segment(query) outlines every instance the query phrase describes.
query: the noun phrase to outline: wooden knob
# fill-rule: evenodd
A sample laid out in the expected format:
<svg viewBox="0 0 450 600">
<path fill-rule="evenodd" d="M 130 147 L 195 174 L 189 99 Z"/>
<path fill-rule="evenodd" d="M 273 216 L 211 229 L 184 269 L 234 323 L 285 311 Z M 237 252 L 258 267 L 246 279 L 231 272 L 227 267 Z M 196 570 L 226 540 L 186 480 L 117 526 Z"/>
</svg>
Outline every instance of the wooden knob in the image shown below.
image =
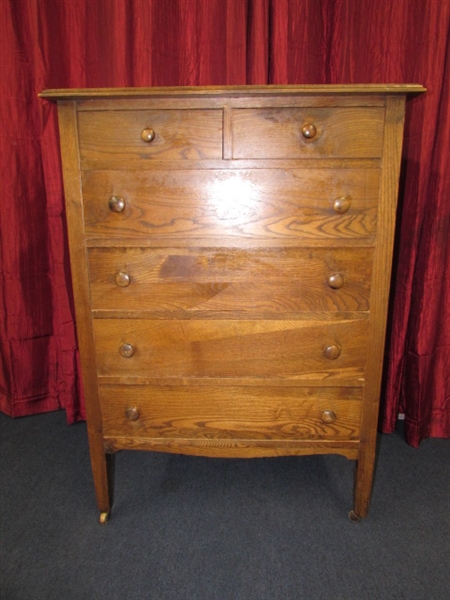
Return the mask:
<svg viewBox="0 0 450 600">
<path fill-rule="evenodd" d="M 141 138 L 144 142 L 148 143 L 152 142 L 155 138 L 155 131 L 151 128 L 146 128 L 142 130 L 141 134 Z"/>
<path fill-rule="evenodd" d="M 344 280 L 343 276 L 339 273 L 335 273 L 331 275 L 328 278 L 327 282 L 330 288 L 334 289 L 338 289 L 342 288 L 344 284 Z"/>
<path fill-rule="evenodd" d="M 324 354 L 326 358 L 330 360 L 334 360 L 338 358 L 339 357 L 341 353 L 341 349 L 336 345 L 330 345 L 325 348 Z"/>
<path fill-rule="evenodd" d="M 117 286 L 122 287 L 128 287 L 130 284 L 131 280 L 130 276 L 126 273 L 122 272 L 118 272 L 115 276 L 115 281 Z"/>
<path fill-rule="evenodd" d="M 110 210 L 114 212 L 119 213 L 123 211 L 125 207 L 125 203 L 124 199 L 118 196 L 114 196 L 110 198 L 109 202 L 109 206 Z"/>
<path fill-rule="evenodd" d="M 333 207 L 336 213 L 343 214 L 345 213 L 350 209 L 351 203 L 351 198 L 348 196 L 343 196 L 339 198 L 337 198 L 334 202 Z"/>
<path fill-rule="evenodd" d="M 336 414 L 331 410 L 324 410 L 322 416 L 322 421 L 327 424 L 335 423 L 336 419 Z"/>
<path fill-rule="evenodd" d="M 139 419 L 140 415 L 138 409 L 135 407 L 131 407 L 127 409 L 125 413 L 126 414 L 126 418 L 130 421 L 135 421 Z"/>
<path fill-rule="evenodd" d="M 302 135 L 307 139 L 311 139 L 315 137 L 317 132 L 316 127 L 312 124 L 307 124 L 303 126 L 302 131 Z"/>
<path fill-rule="evenodd" d="M 120 355 L 125 358 L 131 358 L 134 354 L 134 348 L 131 344 L 127 343 L 125 343 L 120 346 L 119 351 Z"/>
</svg>

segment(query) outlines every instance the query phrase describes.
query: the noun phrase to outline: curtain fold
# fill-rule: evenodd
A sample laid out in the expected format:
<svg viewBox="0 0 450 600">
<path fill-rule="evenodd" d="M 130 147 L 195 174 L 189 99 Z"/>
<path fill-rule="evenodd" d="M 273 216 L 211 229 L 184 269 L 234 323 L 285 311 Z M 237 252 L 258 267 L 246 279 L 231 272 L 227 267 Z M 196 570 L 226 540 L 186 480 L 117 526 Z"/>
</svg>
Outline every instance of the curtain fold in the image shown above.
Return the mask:
<svg viewBox="0 0 450 600">
<path fill-rule="evenodd" d="M 450 253 L 449 144 L 449 34 L 450 0 L 187 0 L 2 0 L 0 25 L 3 43 L 1 93 L 2 128 L 0 133 L 3 192 L 0 205 L 0 410 L 15 417 L 64 408 L 69 422 L 85 419 L 77 349 L 64 216 L 63 192 L 55 107 L 36 98 L 44 88 L 83 87 L 315 83 L 422 83 L 429 92 L 408 104 L 400 197 L 399 222 L 380 426 L 385 433 L 393 430 L 399 412 L 405 413 L 407 441 L 415 447 L 426 436 L 450 437 L 450 315 L 448 266 Z"/>
</svg>

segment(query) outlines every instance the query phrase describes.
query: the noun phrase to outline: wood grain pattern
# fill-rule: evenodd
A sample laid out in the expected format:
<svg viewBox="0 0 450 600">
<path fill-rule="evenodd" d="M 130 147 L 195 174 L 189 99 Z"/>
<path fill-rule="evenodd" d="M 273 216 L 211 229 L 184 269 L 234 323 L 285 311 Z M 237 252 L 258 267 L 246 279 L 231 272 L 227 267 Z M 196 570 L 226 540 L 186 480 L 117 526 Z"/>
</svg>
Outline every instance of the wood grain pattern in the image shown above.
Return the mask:
<svg viewBox="0 0 450 600">
<path fill-rule="evenodd" d="M 138 163 L 137 167 L 143 169 L 143 163 L 153 160 L 189 160 L 222 158 L 222 110 L 217 110 L 184 110 L 110 111 L 87 112 L 78 114 L 78 123 L 80 134 L 80 157 L 82 169 L 101 169 L 122 168 L 134 160 Z M 142 142 L 141 131 L 149 127 L 155 131 L 155 139 L 150 143 Z"/>
<path fill-rule="evenodd" d="M 369 307 L 370 286 L 373 248 L 345 249 L 270 248 L 269 249 L 199 248 L 188 249 L 178 248 L 165 249 L 141 248 L 91 248 L 89 252 L 89 267 L 91 283 L 91 300 L 93 311 L 146 311 L 148 318 L 191 318 L 222 314 L 224 318 L 232 318 L 245 313 L 249 315 L 280 315 L 308 311 L 367 311 Z M 345 281 L 340 289 L 331 288 L 328 279 L 338 273 Z M 130 282 L 125 288 L 116 284 L 116 273 L 126 273 Z"/>
<path fill-rule="evenodd" d="M 70 249 L 92 466 L 99 510 L 109 513 L 112 499 L 111 454 L 123 448 L 238 458 L 337 453 L 356 461 L 353 514 L 357 519 L 367 515 L 372 486 L 401 148 L 405 94 L 424 91 L 417 85 L 337 85 L 333 86 L 283 86 L 61 90 L 46 91 L 41 97 L 58 99 Z M 140 135 L 145 127 L 155 130 L 148 133 L 148 143 Z"/>
<path fill-rule="evenodd" d="M 249 96 L 254 97 L 268 97 L 269 101 L 280 96 L 289 96 L 301 100 L 306 97 L 310 103 L 310 97 L 319 99 L 324 98 L 336 103 L 347 98 L 356 98 L 360 103 L 364 98 L 366 104 L 370 105 L 373 97 L 386 96 L 393 94 L 406 94 L 423 93 L 426 89 L 419 84 L 366 83 L 362 84 L 302 84 L 280 85 L 200 86 L 146 87 L 125 88 L 121 87 L 109 88 L 87 88 L 53 89 L 44 90 L 39 96 L 43 98 L 60 100 L 69 99 L 80 101 L 85 99 L 89 101 L 108 98 L 113 99 L 115 103 L 109 108 L 114 108 L 116 102 L 121 99 L 126 100 L 129 109 L 130 102 L 140 98 L 157 98 L 164 103 L 169 99 L 179 97 L 190 99 L 199 97 L 208 100 L 212 97 L 220 97 L 221 102 L 226 98 Z"/>
<path fill-rule="evenodd" d="M 161 237 L 180 240 L 207 237 L 218 239 L 230 238 L 315 240 L 320 239 L 365 239 L 373 241 L 375 235 L 380 172 L 376 169 L 356 170 L 323 170 L 287 169 L 283 170 L 209 171 L 169 171 L 151 170 L 139 174 L 113 171 L 83 173 L 83 182 L 86 233 L 89 238 L 105 237 L 114 238 L 138 238 Z M 346 214 L 337 214 L 333 207 L 335 200 L 342 196 L 350 196 L 352 205 Z M 119 196 L 125 200 L 125 210 L 118 215 L 109 209 L 108 202 L 111 196 Z"/>
<path fill-rule="evenodd" d="M 81 361 L 83 384 L 88 396 L 86 407 L 87 426 L 92 470 L 94 479 L 97 504 L 100 512 L 110 513 L 112 501 L 113 460 L 106 456 L 104 451 L 101 410 L 98 396 L 96 356 L 90 307 L 86 244 L 82 212 L 82 193 L 78 168 L 79 160 L 76 108 L 75 102 L 63 102 L 59 107 L 58 114 L 64 182 L 65 202 L 66 207 L 73 290 L 75 302 L 77 322 L 86 324 L 77 330 Z"/>
<path fill-rule="evenodd" d="M 355 108 L 271 108 L 263 109 L 234 109 L 233 114 L 233 155 L 234 159 L 253 158 L 314 158 L 325 156 L 329 158 L 340 157 L 350 158 L 355 157 L 373 158 L 380 157 L 382 149 L 384 109 L 380 108 L 361 109 Z M 305 139 L 302 133 L 302 127 L 307 124 L 313 124 L 318 131 L 312 139 Z"/>
<path fill-rule="evenodd" d="M 351 460 L 357 460 L 359 440 L 310 440 L 276 439 L 268 440 L 254 439 L 246 440 L 212 439 L 149 438 L 132 435 L 122 436 L 104 436 L 104 442 L 105 452 L 113 454 L 121 450 L 143 450 L 216 458 L 252 458 L 294 456 L 303 456 L 315 454 L 339 454 Z"/>
<path fill-rule="evenodd" d="M 303 374 L 311 377 L 316 373 L 320 373 L 329 380 L 338 381 L 340 377 L 347 377 L 347 369 L 363 378 L 368 343 L 367 334 L 368 324 L 367 320 L 325 322 L 315 321 L 267 321 L 206 321 L 192 320 L 188 321 L 121 319 L 95 319 L 94 324 L 99 375 L 150 375 L 154 377 L 269 377 L 297 379 Z M 341 348 L 341 354 L 337 360 L 329 360 L 323 355 L 326 347 L 335 344 Z M 135 350 L 132 358 L 123 358 L 118 351 L 123 343 L 131 344 Z"/>
<path fill-rule="evenodd" d="M 370 335 L 371 342 L 367 355 L 367 364 L 368 376 L 364 396 L 364 411 L 362 417 L 362 443 L 360 447 L 355 478 L 355 506 L 354 511 L 356 515 L 366 515 L 369 507 L 375 462 L 376 442 L 377 431 L 375 425 L 378 419 L 387 318 L 387 309 L 389 298 L 389 291 L 396 218 L 396 201 L 400 168 L 405 107 L 405 97 L 398 96 L 387 99 L 382 176 L 380 186 L 380 200 L 379 204 L 380 224 L 378 228 L 372 276 Z"/>
<path fill-rule="evenodd" d="M 358 440 L 361 405 L 361 388 L 318 388 L 238 387 L 219 388 L 215 386 L 202 387 L 176 386 L 132 386 L 100 386 L 100 395 L 106 436 L 133 436 L 147 438 L 251 440 Z M 332 409 L 336 415 L 336 422 L 326 424 L 323 419 L 323 412 Z M 126 413 L 129 407 L 136 407 L 140 417 L 133 421 L 127 420 Z"/>
</svg>

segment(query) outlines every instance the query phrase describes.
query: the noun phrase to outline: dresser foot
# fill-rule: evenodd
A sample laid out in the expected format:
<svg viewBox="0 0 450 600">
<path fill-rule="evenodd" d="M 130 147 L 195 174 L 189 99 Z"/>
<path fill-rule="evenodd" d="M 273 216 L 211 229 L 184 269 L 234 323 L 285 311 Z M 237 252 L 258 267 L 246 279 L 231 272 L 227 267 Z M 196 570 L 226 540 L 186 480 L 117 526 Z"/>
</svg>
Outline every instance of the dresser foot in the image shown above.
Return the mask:
<svg viewBox="0 0 450 600">
<path fill-rule="evenodd" d="M 357 515 L 354 511 L 355 510 L 351 510 L 348 514 L 348 517 L 351 522 L 356 523 L 360 521 L 361 519 L 361 517 Z"/>
<path fill-rule="evenodd" d="M 99 522 L 101 524 L 106 524 L 109 519 L 110 513 L 106 512 L 102 512 L 100 513 Z"/>
</svg>

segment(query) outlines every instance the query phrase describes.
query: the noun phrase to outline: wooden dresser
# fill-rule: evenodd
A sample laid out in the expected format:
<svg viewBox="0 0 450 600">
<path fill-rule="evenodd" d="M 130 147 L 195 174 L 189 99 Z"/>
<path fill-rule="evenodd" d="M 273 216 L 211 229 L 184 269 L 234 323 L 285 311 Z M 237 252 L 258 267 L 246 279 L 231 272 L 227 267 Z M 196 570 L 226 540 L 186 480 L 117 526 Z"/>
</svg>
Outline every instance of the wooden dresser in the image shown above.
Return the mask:
<svg viewBox="0 0 450 600">
<path fill-rule="evenodd" d="M 47 90 L 40 96 L 58 103 L 70 252 L 92 466 L 101 522 L 105 522 L 111 511 L 113 455 L 123 449 L 148 450 L 216 457 L 255 457 L 337 453 L 355 461 L 354 504 L 349 516 L 353 521 L 366 516 L 371 494 L 404 116 L 406 95 L 423 91 L 419 85 L 324 86 Z"/>
</svg>

